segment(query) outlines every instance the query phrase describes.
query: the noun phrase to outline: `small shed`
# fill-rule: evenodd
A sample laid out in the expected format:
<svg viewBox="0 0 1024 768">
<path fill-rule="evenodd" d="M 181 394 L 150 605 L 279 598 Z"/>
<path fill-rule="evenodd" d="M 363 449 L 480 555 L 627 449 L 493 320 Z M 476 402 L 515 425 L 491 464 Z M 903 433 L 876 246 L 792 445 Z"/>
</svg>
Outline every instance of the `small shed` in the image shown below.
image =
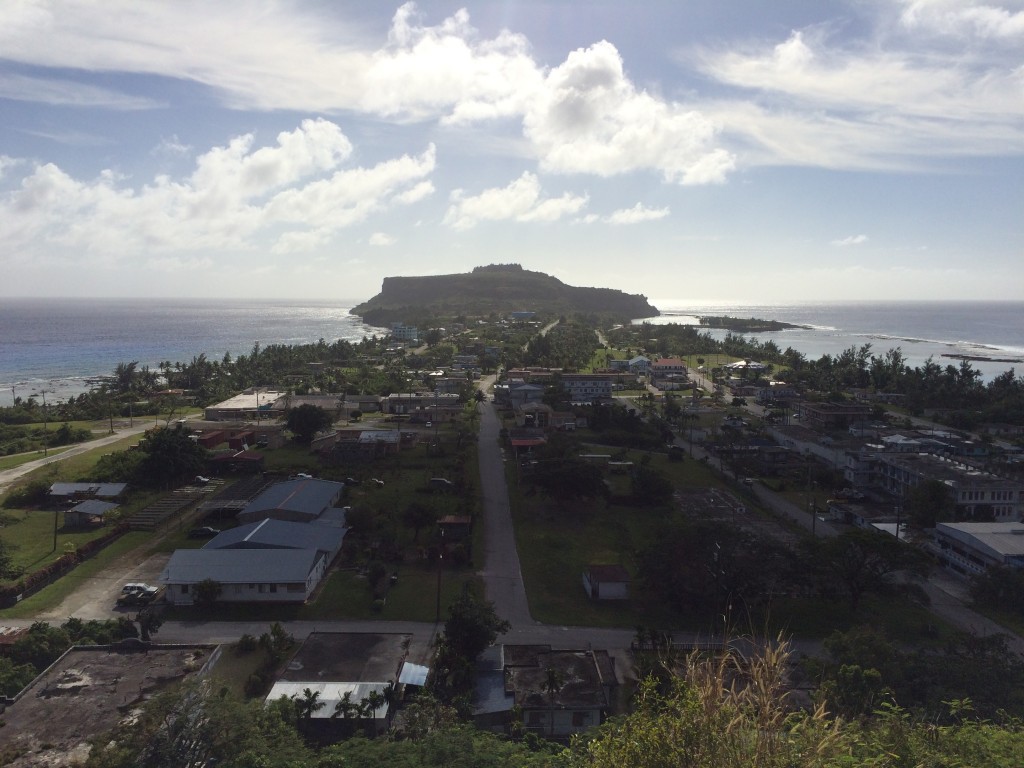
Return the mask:
<svg viewBox="0 0 1024 768">
<path fill-rule="evenodd" d="M 630 577 L 628 572 L 622 565 L 590 565 L 583 571 L 583 585 L 589 597 L 596 600 L 623 600 L 629 598 Z"/>
<path fill-rule="evenodd" d="M 454 543 L 459 542 L 471 536 L 473 520 L 471 516 L 448 515 L 441 517 L 438 521 L 438 525 L 443 542 Z"/>
<path fill-rule="evenodd" d="M 118 504 L 103 501 L 95 499 L 89 499 L 78 504 L 66 511 L 65 516 L 65 526 L 82 528 L 91 527 L 98 527 L 105 524 L 107 514 L 118 508 Z"/>
</svg>

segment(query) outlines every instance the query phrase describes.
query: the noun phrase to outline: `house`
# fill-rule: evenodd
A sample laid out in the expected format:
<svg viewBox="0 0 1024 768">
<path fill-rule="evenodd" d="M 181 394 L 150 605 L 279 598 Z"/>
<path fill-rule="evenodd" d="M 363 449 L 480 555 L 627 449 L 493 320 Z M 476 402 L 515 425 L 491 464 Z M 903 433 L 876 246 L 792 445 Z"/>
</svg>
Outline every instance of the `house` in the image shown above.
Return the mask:
<svg viewBox="0 0 1024 768">
<path fill-rule="evenodd" d="M 391 414 L 406 414 L 421 410 L 428 411 L 433 409 L 456 405 L 459 399 L 458 394 L 427 391 L 429 392 L 394 393 L 384 398 L 382 404 L 382 410 Z"/>
<path fill-rule="evenodd" d="M 268 704 L 282 697 L 302 699 L 307 689 L 318 695 L 317 700 L 322 706 L 312 713 L 308 726 L 312 735 L 324 744 L 350 736 L 354 725 L 370 735 L 384 732 L 391 722 L 394 706 L 401 692 L 400 676 L 405 672 L 413 638 L 410 634 L 385 633 L 311 632 L 302 643 L 291 662 L 285 668 L 265 699 Z M 424 675 L 415 675 L 415 681 L 422 685 Z M 368 705 L 376 699 L 376 709 L 369 710 Z M 409 665 L 417 671 L 425 669 L 420 665 Z M 356 710 L 361 704 L 363 708 L 361 713 Z"/>
<path fill-rule="evenodd" d="M 684 362 L 678 358 L 660 358 L 649 363 L 649 371 L 652 378 L 656 380 L 672 376 L 684 377 L 688 374 Z"/>
<path fill-rule="evenodd" d="M 637 355 L 630 359 L 627 364 L 627 367 L 630 372 L 637 374 L 645 374 L 649 373 L 651 366 L 651 360 L 643 355 Z"/>
<path fill-rule="evenodd" d="M 51 502 L 67 504 L 89 499 L 115 499 L 123 496 L 128 485 L 124 483 L 93 483 L 87 482 L 81 483 L 59 482 L 51 485 L 47 496 Z"/>
<path fill-rule="evenodd" d="M 583 586 L 588 596 L 595 600 L 623 600 L 629 598 L 630 577 L 628 572 L 622 565 L 589 565 L 583 572 Z"/>
<path fill-rule="evenodd" d="M 159 579 L 166 587 L 166 601 L 172 604 L 191 605 L 194 601 L 196 585 L 211 579 L 220 584 L 222 591 L 219 600 L 226 602 L 280 602 L 303 603 L 311 596 L 325 574 L 329 563 L 324 552 L 313 549 L 179 549 L 172 554 Z"/>
<path fill-rule="evenodd" d="M 341 548 L 347 530 L 344 526 L 344 516 L 325 515 L 322 519 L 309 523 L 292 522 L 268 519 L 220 532 L 201 549 L 178 549 L 172 555 L 159 579 L 167 586 L 167 602 L 188 605 L 194 602 L 196 585 L 207 580 L 217 581 L 221 587 L 220 602 L 305 602 L 313 593 Z"/>
<path fill-rule="evenodd" d="M 614 660 L 606 651 L 554 650 L 548 645 L 497 645 L 481 664 L 485 668 L 477 675 L 477 692 L 474 719 L 480 727 L 503 729 L 511 723 L 513 710 L 520 712 L 524 729 L 549 737 L 565 738 L 600 724 L 608 713 L 614 690 L 618 684 Z"/>
<path fill-rule="evenodd" d="M 514 407 L 514 414 L 516 426 L 521 427 L 531 427 L 546 428 L 550 426 L 553 410 L 550 405 L 540 402 L 530 402 Z"/>
<path fill-rule="evenodd" d="M 95 499 L 89 499 L 79 503 L 65 512 L 64 521 L 66 527 L 96 527 L 104 525 L 108 514 L 120 506 L 116 504 Z"/>
<path fill-rule="evenodd" d="M 561 380 L 563 389 L 567 394 L 570 401 L 576 403 L 590 404 L 611 399 L 613 390 L 613 376 L 608 374 L 563 374 Z"/>
<path fill-rule="evenodd" d="M 208 421 L 243 420 L 257 420 L 261 418 L 275 418 L 283 414 L 283 405 L 278 405 L 287 394 L 286 392 L 262 388 L 250 388 L 244 392 L 220 403 L 207 407 L 204 411 L 204 419 Z"/>
<path fill-rule="evenodd" d="M 472 526 L 473 520 L 471 516 L 455 515 L 447 515 L 440 518 L 437 523 L 442 541 L 446 543 L 457 543 L 469 537 L 472 532 Z"/>
<path fill-rule="evenodd" d="M 811 428 L 823 429 L 836 428 L 847 429 L 851 424 L 870 419 L 872 412 L 871 406 L 860 404 L 851 404 L 803 401 L 797 407 L 798 413 L 804 425 Z"/>
<path fill-rule="evenodd" d="M 980 523 L 939 523 L 935 529 L 933 550 L 946 567 L 967 576 L 979 574 L 992 565 L 1000 565 L 1018 568 L 1024 567 L 1024 525 L 1016 522 L 1005 522 L 999 523 L 984 522 Z"/>
<path fill-rule="evenodd" d="M 275 484 L 261 493 L 244 507 L 238 515 L 239 523 L 253 522 L 269 518 L 302 522 L 309 522 L 321 516 L 326 511 L 336 506 L 341 497 L 344 487 L 344 483 L 308 478 L 300 478 Z"/>
<path fill-rule="evenodd" d="M 417 344 L 420 340 L 417 326 L 411 326 L 400 323 L 392 323 L 390 334 L 393 340 L 407 344 Z"/>
</svg>

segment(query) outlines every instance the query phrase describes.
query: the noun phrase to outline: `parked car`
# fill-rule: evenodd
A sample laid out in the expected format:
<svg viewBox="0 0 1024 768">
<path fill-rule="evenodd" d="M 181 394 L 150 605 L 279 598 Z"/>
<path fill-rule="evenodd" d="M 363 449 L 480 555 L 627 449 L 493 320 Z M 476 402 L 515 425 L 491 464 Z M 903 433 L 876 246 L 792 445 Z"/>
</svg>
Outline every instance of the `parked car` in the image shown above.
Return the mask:
<svg viewBox="0 0 1024 768">
<path fill-rule="evenodd" d="M 217 535 L 221 532 L 219 529 L 208 526 L 202 526 L 190 530 L 188 534 L 188 538 L 211 538 Z"/>
<path fill-rule="evenodd" d="M 210 483 L 210 478 L 201 475 L 197 475 L 194 481 L 196 484 L 203 485 Z"/>
<path fill-rule="evenodd" d="M 153 590 L 157 590 L 158 588 L 142 582 L 130 582 L 123 585 L 121 592 L 122 595 L 131 593 L 148 591 Z"/>
<path fill-rule="evenodd" d="M 450 491 L 454 490 L 455 486 L 453 482 L 445 478 L 438 477 L 430 478 L 429 484 L 430 490 L 441 491 Z"/>
<path fill-rule="evenodd" d="M 128 606 L 141 606 L 150 604 L 160 592 L 160 588 L 142 583 L 131 583 L 125 585 L 122 589 L 122 594 L 116 599 L 116 604 L 123 607 Z"/>
<path fill-rule="evenodd" d="M 359 486 L 362 482 L 359 480 L 351 477 L 347 477 L 343 480 L 345 484 L 351 486 Z"/>
</svg>

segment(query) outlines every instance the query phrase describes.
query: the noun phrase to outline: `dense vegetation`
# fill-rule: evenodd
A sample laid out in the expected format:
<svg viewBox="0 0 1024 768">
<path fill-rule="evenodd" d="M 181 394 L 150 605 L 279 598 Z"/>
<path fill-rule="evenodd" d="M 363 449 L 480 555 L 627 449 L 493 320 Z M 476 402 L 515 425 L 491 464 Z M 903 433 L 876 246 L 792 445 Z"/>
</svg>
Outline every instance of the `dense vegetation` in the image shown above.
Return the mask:
<svg viewBox="0 0 1024 768">
<path fill-rule="evenodd" d="M 751 766 L 803 768 L 852 768 L 912 766 L 971 766 L 975 768 L 1018 768 L 1024 749 L 1024 732 L 1019 721 L 1002 717 L 995 721 L 973 720 L 971 703 L 963 699 L 948 701 L 946 725 L 920 718 L 886 700 L 879 701 L 875 714 L 867 718 L 839 718 L 825 701 L 808 709 L 793 708 L 785 684 L 790 658 L 783 644 L 750 659 L 729 653 L 714 657 L 662 658 L 661 675 L 649 678 L 639 688 L 634 713 L 612 720 L 565 747 L 545 742 L 530 733 L 520 740 L 511 740 L 461 724 L 457 712 L 427 695 L 408 703 L 397 725 L 386 737 L 370 740 L 358 736 L 322 749 L 304 740 L 302 722 L 310 711 L 303 701 L 282 699 L 267 707 L 258 701 L 245 703 L 205 682 L 193 682 L 154 698 L 141 717 L 128 719 L 111 734 L 97 735 L 87 768 L 168 767 L 189 764 L 215 764 L 224 768 L 256 766 L 267 768 L 376 768 L 381 765 L 448 768 L 545 766 L 549 768 L 747 768 Z"/>
<path fill-rule="evenodd" d="M 909 411 L 916 415 L 928 411 L 938 419 L 957 428 L 971 428 L 984 422 L 1024 423 L 1024 381 L 1012 368 L 985 384 L 980 373 L 967 361 L 943 366 L 931 359 L 919 366 L 910 367 L 899 347 L 875 355 L 870 344 L 849 348 L 836 355 L 824 355 L 813 361 L 790 347 L 783 350 L 772 340 L 763 341 L 729 333 L 720 342 L 695 326 L 644 324 L 617 329 L 608 333 L 610 344 L 630 351 L 644 349 L 664 355 L 726 355 L 733 358 L 753 359 L 770 364 L 788 383 L 801 385 L 828 398 L 843 398 L 850 389 L 865 389 L 902 396 Z"/>
</svg>

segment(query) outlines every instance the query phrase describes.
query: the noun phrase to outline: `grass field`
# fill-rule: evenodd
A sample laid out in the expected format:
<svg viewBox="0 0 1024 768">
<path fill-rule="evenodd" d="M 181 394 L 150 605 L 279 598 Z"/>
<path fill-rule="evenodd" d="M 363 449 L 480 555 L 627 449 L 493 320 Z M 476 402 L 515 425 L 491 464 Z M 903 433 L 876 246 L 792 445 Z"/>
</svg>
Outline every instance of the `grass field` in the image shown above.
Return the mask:
<svg viewBox="0 0 1024 768">
<path fill-rule="evenodd" d="M 84 582 L 102 572 L 121 556 L 144 544 L 153 535 L 145 532 L 128 532 L 93 557 L 78 566 L 57 581 L 8 609 L 0 610 L 0 617 L 21 618 L 29 618 L 58 606 L 69 595 L 81 586 Z"/>
</svg>

